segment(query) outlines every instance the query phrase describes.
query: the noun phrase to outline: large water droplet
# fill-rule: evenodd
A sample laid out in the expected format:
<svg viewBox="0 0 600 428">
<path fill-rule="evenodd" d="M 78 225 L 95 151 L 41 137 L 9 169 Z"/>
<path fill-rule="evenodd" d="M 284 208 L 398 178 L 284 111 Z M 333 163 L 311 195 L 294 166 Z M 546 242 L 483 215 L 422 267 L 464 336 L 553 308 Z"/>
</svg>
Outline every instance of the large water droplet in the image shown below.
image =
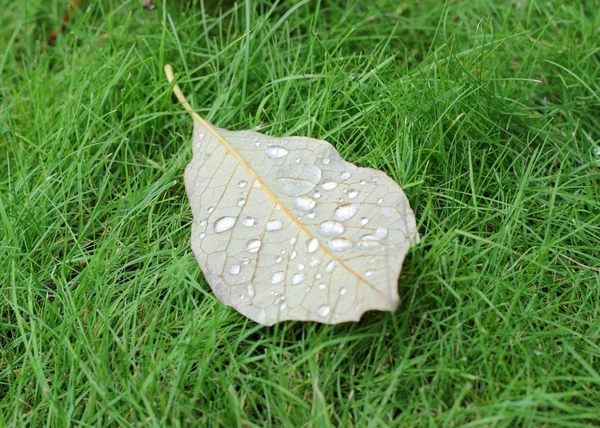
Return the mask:
<svg viewBox="0 0 600 428">
<path fill-rule="evenodd" d="M 315 251 L 319 248 L 319 242 L 317 238 L 313 238 L 309 240 L 308 240 L 305 246 L 306 249 L 308 253 L 312 253 Z"/>
<path fill-rule="evenodd" d="M 265 228 L 266 231 L 277 231 L 282 229 L 283 225 L 283 223 L 281 221 L 277 220 L 271 220 L 266 223 Z"/>
<path fill-rule="evenodd" d="M 278 159 L 283 157 L 287 155 L 289 152 L 288 150 L 282 147 L 278 146 L 273 146 L 266 149 L 266 154 L 269 158 L 274 159 Z"/>
<path fill-rule="evenodd" d="M 346 221 L 354 216 L 358 212 L 360 205 L 353 203 L 349 203 L 347 204 L 343 204 L 337 207 L 334 212 L 334 219 L 341 221 Z"/>
<path fill-rule="evenodd" d="M 313 190 L 321 178 L 322 172 L 320 168 L 314 165 L 308 164 L 299 164 L 291 167 L 288 166 L 280 168 L 276 173 L 279 178 L 276 179 L 276 183 L 282 193 L 289 196 L 299 196 L 307 193 Z"/>
<path fill-rule="evenodd" d="M 240 188 L 244 188 L 247 184 L 248 183 L 244 180 L 240 180 L 238 183 L 238 185 Z"/>
<path fill-rule="evenodd" d="M 331 180 L 326 180 L 322 183 L 321 188 L 326 191 L 327 191 L 335 189 L 338 185 L 339 184 L 335 181 Z"/>
<path fill-rule="evenodd" d="M 246 216 L 242 221 L 243 225 L 247 227 L 250 227 L 254 225 L 255 223 L 255 219 L 249 216 Z"/>
<path fill-rule="evenodd" d="M 340 252 L 345 251 L 353 247 L 353 242 L 347 239 L 343 238 L 337 238 L 330 241 L 329 240 L 328 247 L 333 251 Z"/>
<path fill-rule="evenodd" d="M 349 199 L 353 199 L 357 197 L 359 193 L 358 191 L 353 189 L 349 189 L 348 192 L 348 197 Z"/>
<path fill-rule="evenodd" d="M 232 229 L 235 224 L 237 218 L 229 216 L 225 216 L 227 217 L 222 217 L 215 221 L 214 226 L 214 231 L 217 233 L 221 233 L 226 231 Z"/>
<path fill-rule="evenodd" d="M 229 268 L 229 273 L 233 275 L 235 275 L 239 274 L 240 270 L 241 270 L 241 266 L 238 264 L 231 264 Z"/>
<path fill-rule="evenodd" d="M 246 247 L 247 251 L 251 253 L 255 253 L 256 252 L 260 249 L 261 245 L 261 240 L 257 239 L 252 239 L 247 242 Z"/>
<path fill-rule="evenodd" d="M 271 282 L 273 284 L 277 284 L 283 281 L 284 277 L 284 273 L 283 271 L 280 271 L 276 272 L 272 275 Z"/>
<path fill-rule="evenodd" d="M 341 223 L 334 221 L 329 220 L 322 222 L 319 226 L 319 231 L 323 236 L 330 237 L 339 236 L 344 232 L 345 228 Z"/>
<path fill-rule="evenodd" d="M 297 285 L 301 283 L 304 280 L 305 276 L 303 273 L 297 273 L 293 275 L 292 280 L 292 285 Z"/>
<path fill-rule="evenodd" d="M 336 262 L 333 260 L 331 260 L 331 261 L 327 263 L 325 270 L 328 273 L 332 272 L 335 266 Z"/>
<path fill-rule="evenodd" d="M 309 211 L 314 208 L 315 204 L 316 206 L 316 202 L 314 199 L 307 197 L 297 197 L 294 202 L 294 206 L 298 209 L 304 211 Z"/>
<path fill-rule="evenodd" d="M 317 310 L 317 314 L 321 317 L 325 317 L 329 315 L 330 313 L 330 307 L 327 305 L 321 305 Z"/>
</svg>

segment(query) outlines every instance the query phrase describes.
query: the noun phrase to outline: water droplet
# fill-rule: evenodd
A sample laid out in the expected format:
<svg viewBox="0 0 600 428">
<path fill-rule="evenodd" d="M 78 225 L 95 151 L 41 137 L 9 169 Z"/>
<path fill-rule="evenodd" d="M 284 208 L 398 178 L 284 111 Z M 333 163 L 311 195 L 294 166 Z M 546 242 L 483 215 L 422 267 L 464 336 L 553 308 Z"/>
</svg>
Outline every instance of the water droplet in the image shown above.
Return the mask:
<svg viewBox="0 0 600 428">
<path fill-rule="evenodd" d="M 319 226 L 319 231 L 321 235 L 328 237 L 332 237 L 341 235 L 345 231 L 345 227 L 340 223 L 335 221 L 328 220 L 322 222 Z"/>
<path fill-rule="evenodd" d="M 600 166 L 600 146 L 595 146 L 592 151 L 593 159 L 593 160 L 596 165 L 596 166 Z"/>
<path fill-rule="evenodd" d="M 360 185 L 363 186 L 366 184 L 366 179 L 365 181 L 364 179 L 360 181 Z"/>
<path fill-rule="evenodd" d="M 394 214 L 395 209 L 391 207 L 382 207 L 380 208 L 380 212 L 384 217 L 388 218 Z"/>
<path fill-rule="evenodd" d="M 335 266 L 336 262 L 333 260 L 331 260 L 331 261 L 327 263 L 325 271 L 328 273 L 332 272 Z"/>
<path fill-rule="evenodd" d="M 314 192 L 312 196 L 314 197 L 312 198 L 318 198 L 322 195 L 321 194 L 320 192 Z"/>
<path fill-rule="evenodd" d="M 326 180 L 322 183 L 321 188 L 326 191 L 327 191 L 335 189 L 338 185 L 339 184 L 335 181 L 331 180 Z"/>
<path fill-rule="evenodd" d="M 254 142 L 258 142 L 258 138 L 257 137 L 253 137 L 252 139 Z"/>
<path fill-rule="evenodd" d="M 241 266 L 238 264 L 232 264 L 229 268 L 229 273 L 233 275 L 235 275 L 239 274 L 240 270 L 241 270 Z"/>
<path fill-rule="evenodd" d="M 253 253 L 258 252 L 261 246 L 261 241 L 258 239 L 252 239 L 248 241 L 246 245 L 246 248 L 248 252 Z"/>
<path fill-rule="evenodd" d="M 346 294 L 347 293 L 347 289 L 344 287 L 342 287 L 339 292 L 340 295 L 342 296 Z"/>
<path fill-rule="evenodd" d="M 319 242 L 317 238 L 313 238 L 309 240 L 306 243 L 305 247 L 308 253 L 312 253 L 318 249 L 319 247 Z"/>
<path fill-rule="evenodd" d="M 283 259 L 281 255 L 277 255 L 273 257 L 274 264 L 275 263 L 280 263 L 282 260 Z"/>
<path fill-rule="evenodd" d="M 248 183 L 244 180 L 240 180 L 238 183 L 238 185 L 240 188 L 244 188 L 247 184 Z"/>
<path fill-rule="evenodd" d="M 213 212 L 215 208 L 213 206 L 209 206 L 207 209 L 207 211 L 209 214 Z"/>
<path fill-rule="evenodd" d="M 366 277 L 369 277 L 373 275 L 374 273 L 374 271 L 367 271 L 365 274 Z"/>
<path fill-rule="evenodd" d="M 280 211 L 281 210 L 281 206 L 278 204 L 276 204 L 275 209 L 276 211 Z"/>
<path fill-rule="evenodd" d="M 226 231 L 232 229 L 235 224 L 237 218 L 229 216 L 225 216 L 227 217 L 222 217 L 215 221 L 214 226 L 214 231 L 217 233 L 221 233 Z"/>
<path fill-rule="evenodd" d="M 204 133 L 200 133 L 199 135 L 199 139 L 204 139 L 205 135 Z"/>
<path fill-rule="evenodd" d="M 257 141 L 253 143 L 255 144 L 254 145 L 257 147 L 259 147 L 261 143 Z"/>
<path fill-rule="evenodd" d="M 245 296 L 244 294 L 240 294 L 239 299 L 242 300 L 246 297 Z"/>
<path fill-rule="evenodd" d="M 304 211 L 309 211 L 314 208 L 315 204 L 316 206 L 316 202 L 314 199 L 307 197 L 299 197 L 295 199 L 294 204 L 297 209 Z"/>
<path fill-rule="evenodd" d="M 377 201 L 377 203 L 381 204 L 382 202 L 383 204 L 383 198 L 379 198 Z"/>
<path fill-rule="evenodd" d="M 291 245 L 294 245 L 297 239 L 297 237 L 293 237 L 289 240 L 289 244 Z"/>
<path fill-rule="evenodd" d="M 364 217 L 360 219 L 360 223 L 362 226 L 366 225 L 369 221 L 369 219 L 365 217 Z"/>
<path fill-rule="evenodd" d="M 246 203 L 246 200 L 243 198 L 239 198 L 237 202 L 237 206 L 241 207 L 242 206 Z"/>
<path fill-rule="evenodd" d="M 254 297 L 255 293 L 255 292 L 254 288 L 252 284 L 248 284 L 247 287 L 247 291 L 248 295 L 250 298 Z"/>
<path fill-rule="evenodd" d="M 325 283 L 322 283 L 318 285 L 318 289 L 321 290 L 325 290 L 327 287 Z"/>
<path fill-rule="evenodd" d="M 202 227 L 206 226 L 207 222 L 207 219 L 203 219 L 199 222 L 199 226 Z"/>
<path fill-rule="evenodd" d="M 255 219 L 249 216 L 245 216 L 242 222 L 244 226 L 249 227 L 253 226 L 255 223 Z"/>
<path fill-rule="evenodd" d="M 277 284 L 283 281 L 284 277 L 284 273 L 283 271 L 280 271 L 276 272 L 272 275 L 271 282 L 273 284 Z"/>
<path fill-rule="evenodd" d="M 374 183 L 378 181 L 379 179 L 380 178 L 374 175 L 373 175 L 369 177 L 369 182 Z"/>
<path fill-rule="evenodd" d="M 289 152 L 288 150 L 282 147 L 278 146 L 273 146 L 266 149 L 266 154 L 269 158 L 274 159 L 278 159 L 283 157 L 287 155 Z"/>
<path fill-rule="evenodd" d="M 266 223 L 265 228 L 266 231 L 277 231 L 282 229 L 283 228 L 283 224 L 281 221 L 277 220 L 271 220 Z"/>
<path fill-rule="evenodd" d="M 314 219 L 316 214 L 313 212 L 309 212 L 306 216 L 307 219 Z"/>
<path fill-rule="evenodd" d="M 281 192 L 288 196 L 298 196 L 306 194 L 313 190 L 317 184 L 321 179 L 322 172 L 320 168 L 314 165 L 308 164 L 297 164 L 299 165 L 281 167 L 280 169 L 275 172 L 278 177 L 275 182 Z"/>
<path fill-rule="evenodd" d="M 317 310 L 317 314 L 322 317 L 325 317 L 329 315 L 330 313 L 330 307 L 327 305 L 321 305 Z"/>
<path fill-rule="evenodd" d="M 293 275 L 292 280 L 292 285 L 297 285 L 301 283 L 304 280 L 305 276 L 303 273 L 297 273 Z"/>
<path fill-rule="evenodd" d="M 253 187 L 256 188 L 261 188 L 262 186 L 261 182 L 259 180 L 255 180 L 253 183 Z"/>
<path fill-rule="evenodd" d="M 342 180 L 346 180 L 346 179 L 350 178 L 351 174 L 347 171 L 344 171 L 340 176 Z"/>
<path fill-rule="evenodd" d="M 323 276 L 319 273 L 318 272 L 315 276 L 316 279 L 321 279 L 322 277 Z"/>
<path fill-rule="evenodd" d="M 304 264 L 300 263 L 299 265 L 298 263 L 297 269 L 300 271 L 304 270 L 305 266 Z"/>
<path fill-rule="evenodd" d="M 245 265 L 249 264 L 250 260 L 248 257 L 244 257 L 245 258 L 242 258 L 241 262 L 243 262 L 241 263 Z"/>
<path fill-rule="evenodd" d="M 382 239 L 386 237 L 388 233 L 388 229 L 384 227 L 380 227 L 376 229 L 375 234 L 379 239 Z"/>
<path fill-rule="evenodd" d="M 348 191 L 348 197 L 349 199 L 353 199 L 357 197 L 359 193 L 357 190 L 351 189 L 349 190 Z"/>
<path fill-rule="evenodd" d="M 351 203 L 343 204 L 337 207 L 334 212 L 334 219 L 344 222 L 351 218 L 358 212 L 359 208 L 359 204 Z"/>
<path fill-rule="evenodd" d="M 259 322 L 264 321 L 266 318 L 266 312 L 264 309 L 260 309 L 257 314 L 256 316 L 256 320 Z"/>
<path fill-rule="evenodd" d="M 360 240 L 358 244 L 359 248 L 364 249 L 371 249 L 381 247 L 382 245 L 379 241 L 371 240 Z"/>
<path fill-rule="evenodd" d="M 328 247 L 333 251 L 340 252 L 345 251 L 353 247 L 353 242 L 347 239 L 343 238 L 337 238 L 330 241 L 329 240 Z"/>
<path fill-rule="evenodd" d="M 316 258 L 312 258 L 309 263 L 310 268 L 311 267 L 315 267 L 319 265 L 320 263 L 320 259 Z"/>
<path fill-rule="evenodd" d="M 199 239 L 201 240 L 205 238 L 206 234 L 207 233 L 202 232 L 201 234 L 200 232 Z"/>
<path fill-rule="evenodd" d="M 292 251 L 290 254 L 290 260 L 292 260 L 297 256 L 297 252 L 296 251 Z"/>
<path fill-rule="evenodd" d="M 325 157 L 321 159 L 321 163 L 324 165 L 326 165 L 330 163 L 330 158 L 326 157 Z"/>
<path fill-rule="evenodd" d="M 284 298 L 281 298 L 275 303 L 278 304 L 279 310 L 282 311 L 286 309 L 287 307 L 287 303 L 286 303 Z"/>
</svg>

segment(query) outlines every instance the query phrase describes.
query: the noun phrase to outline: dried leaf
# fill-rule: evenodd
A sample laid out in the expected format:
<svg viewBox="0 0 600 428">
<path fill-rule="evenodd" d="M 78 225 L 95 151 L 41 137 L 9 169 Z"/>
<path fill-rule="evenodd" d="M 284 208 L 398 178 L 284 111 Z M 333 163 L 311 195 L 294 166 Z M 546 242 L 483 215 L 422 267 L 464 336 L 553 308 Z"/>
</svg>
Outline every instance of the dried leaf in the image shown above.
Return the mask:
<svg viewBox="0 0 600 428">
<path fill-rule="evenodd" d="M 251 131 L 228 131 L 209 124 L 194 112 L 176 84 L 173 91 L 194 119 L 193 158 L 185 172 L 185 185 L 193 214 L 192 249 L 209 285 L 220 300 L 256 322 L 266 325 L 285 320 L 308 320 L 332 324 L 357 320 L 367 310 L 395 310 L 399 302 L 397 282 L 403 260 L 411 245 L 419 240 L 414 214 L 405 195 L 398 185 L 383 172 L 367 168 L 360 168 L 343 160 L 332 145 L 324 141 L 302 137 L 272 137 Z M 173 81 L 172 69 L 168 65 L 164 68 L 169 81 Z"/>
</svg>

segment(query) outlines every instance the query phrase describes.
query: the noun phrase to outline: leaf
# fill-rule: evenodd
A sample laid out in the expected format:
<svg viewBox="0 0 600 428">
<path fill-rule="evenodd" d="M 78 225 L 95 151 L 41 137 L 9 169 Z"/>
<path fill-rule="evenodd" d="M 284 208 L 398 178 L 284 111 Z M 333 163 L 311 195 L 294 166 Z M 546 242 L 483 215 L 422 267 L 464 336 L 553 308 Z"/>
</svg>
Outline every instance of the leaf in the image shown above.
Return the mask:
<svg viewBox="0 0 600 428">
<path fill-rule="evenodd" d="M 414 214 L 404 193 L 394 181 L 381 171 L 358 167 L 343 160 L 332 145 L 324 141 L 303 137 L 273 137 L 250 131 L 228 131 L 209 124 L 194 112 L 176 84 L 173 91 L 194 120 L 193 158 L 185 170 L 185 186 L 193 214 L 192 249 L 209 285 L 220 300 L 256 322 L 267 325 L 286 320 L 307 320 L 333 324 L 357 320 L 368 310 L 394 311 L 399 305 L 397 281 L 406 252 L 419 240 Z M 174 80 L 172 69 L 168 64 L 164 69 L 170 83 Z"/>
</svg>

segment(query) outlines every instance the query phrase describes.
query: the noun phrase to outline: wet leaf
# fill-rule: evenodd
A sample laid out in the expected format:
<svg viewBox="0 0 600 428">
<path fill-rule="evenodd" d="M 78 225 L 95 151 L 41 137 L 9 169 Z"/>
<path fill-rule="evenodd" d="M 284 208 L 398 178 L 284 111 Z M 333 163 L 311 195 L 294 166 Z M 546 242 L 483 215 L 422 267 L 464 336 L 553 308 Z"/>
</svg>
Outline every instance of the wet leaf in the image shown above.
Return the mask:
<svg viewBox="0 0 600 428">
<path fill-rule="evenodd" d="M 358 167 L 345 161 L 328 142 L 304 137 L 272 137 L 252 131 L 231 131 L 215 127 L 196 115 L 176 84 L 173 91 L 193 118 L 193 158 L 185 170 L 185 186 L 193 214 L 192 249 L 209 285 L 220 300 L 256 322 L 266 325 L 285 320 L 307 320 L 333 324 L 357 320 L 368 310 L 395 311 L 399 302 L 397 279 L 406 253 L 419 239 L 414 214 L 404 193 L 398 184 L 381 171 Z M 164 68 L 170 82 L 175 78 L 169 65 Z"/>
</svg>

